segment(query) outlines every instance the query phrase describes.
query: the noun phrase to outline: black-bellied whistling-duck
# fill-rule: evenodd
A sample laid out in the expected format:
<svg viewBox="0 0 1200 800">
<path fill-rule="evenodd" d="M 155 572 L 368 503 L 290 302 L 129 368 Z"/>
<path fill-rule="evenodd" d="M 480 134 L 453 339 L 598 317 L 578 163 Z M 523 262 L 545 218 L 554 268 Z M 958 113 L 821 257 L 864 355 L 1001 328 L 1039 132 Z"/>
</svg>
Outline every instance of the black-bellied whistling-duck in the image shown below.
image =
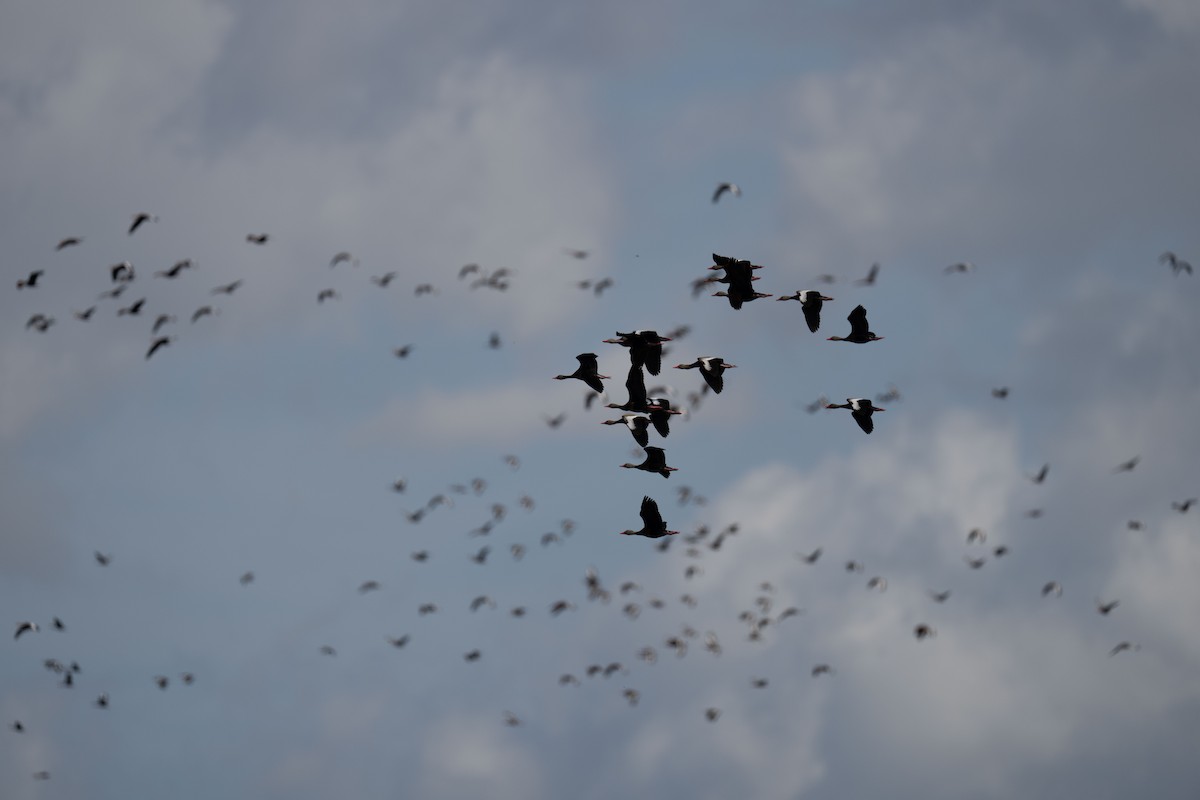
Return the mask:
<svg viewBox="0 0 1200 800">
<path fill-rule="evenodd" d="M 602 379 L 609 379 L 609 376 L 603 376 L 598 373 L 597 355 L 593 353 L 583 353 L 576 356 L 580 366 L 571 374 L 554 376 L 556 380 L 562 380 L 575 378 L 584 382 L 597 393 L 603 393 L 604 389 Z"/>
<path fill-rule="evenodd" d="M 172 342 L 174 337 L 167 336 L 163 336 L 155 339 L 151 344 L 145 356 L 147 360 L 158 350 Z"/>
<path fill-rule="evenodd" d="M 246 234 L 246 241 L 258 245 L 265 245 L 269 240 L 269 234 L 265 233 L 259 234 Z"/>
<path fill-rule="evenodd" d="M 140 226 L 147 222 L 157 222 L 159 217 L 146 212 L 139 212 L 133 216 L 131 224 L 127 232 L 131 236 Z"/>
<path fill-rule="evenodd" d="M 65 248 L 79 245 L 82 241 L 82 237 L 68 237 L 61 240 L 60 241 L 55 248 L 56 252 Z"/>
<path fill-rule="evenodd" d="M 873 430 L 872 413 L 885 410 L 885 409 L 874 407 L 870 400 L 862 398 L 847 398 L 847 404 L 827 404 L 826 409 L 852 409 L 852 416 L 865 433 L 870 434 Z"/>
<path fill-rule="evenodd" d="M 1168 251 L 1162 254 L 1159 259 L 1160 263 L 1169 265 L 1173 272 L 1177 277 L 1181 274 L 1185 273 L 1189 275 L 1193 274 L 1193 269 L 1190 263 L 1180 258 L 1174 252 Z"/>
<path fill-rule="evenodd" d="M 177 278 L 183 270 L 193 267 L 192 259 L 184 259 L 175 263 L 170 269 L 157 271 L 154 274 L 155 277 L 162 277 L 170 279 Z"/>
<path fill-rule="evenodd" d="M 647 417 L 630 413 L 622 415 L 619 419 L 603 421 L 601 424 L 609 425 L 622 424 L 626 425 L 629 429 L 635 440 L 640 446 L 645 447 L 648 445 L 648 428 L 651 420 Z"/>
<path fill-rule="evenodd" d="M 625 463 L 621 465 L 624 468 L 632 468 L 660 474 L 665 478 L 669 478 L 670 472 L 677 471 L 677 468 L 667 467 L 665 459 L 665 453 L 663 449 L 658 447 L 645 447 L 646 457 L 644 461 L 640 464 Z"/>
<path fill-rule="evenodd" d="M 721 182 L 716 188 L 712 197 L 712 203 L 716 204 L 722 196 L 727 193 L 740 198 L 742 193 L 740 187 L 733 183 L 729 182 Z"/>
<path fill-rule="evenodd" d="M 778 297 L 776 301 L 798 300 L 801 304 L 802 311 L 810 331 L 815 332 L 819 329 L 820 321 L 820 313 L 824 302 L 833 300 L 833 298 L 825 296 L 820 292 L 815 290 L 801 290 L 792 295 Z"/>
<path fill-rule="evenodd" d="M 16 288 L 19 290 L 27 288 L 36 288 L 40 277 L 45 274 L 43 270 L 32 270 L 26 278 L 20 279 L 16 282 Z"/>
<path fill-rule="evenodd" d="M 712 253 L 714 264 L 710 269 L 722 269 L 726 272 L 724 277 L 715 281 L 729 284 L 728 290 L 716 292 L 713 296 L 726 297 L 734 309 L 740 309 L 744 302 L 749 302 L 762 297 L 768 297 L 773 295 L 754 291 L 752 284 L 753 278 L 752 271 L 761 267 L 746 260 L 731 258 Z"/>
<path fill-rule="evenodd" d="M 846 341 L 856 343 L 865 343 L 884 339 L 870 331 L 865 307 L 858 305 L 850 313 L 847 318 L 851 326 L 851 331 L 848 337 L 841 337 L 835 336 L 827 338 L 832 341 Z"/>
<path fill-rule="evenodd" d="M 685 412 L 673 409 L 668 399 L 661 397 L 649 398 L 650 409 L 648 413 L 650 421 L 659 435 L 665 439 L 669 434 L 669 420 L 672 415 L 681 415 Z"/>
<path fill-rule="evenodd" d="M 604 339 L 603 342 L 617 344 L 629 348 L 631 361 L 633 365 L 640 368 L 644 366 L 651 375 L 658 375 L 661 368 L 662 342 L 672 341 L 670 337 L 662 337 L 654 330 L 637 330 L 628 333 L 616 332 L 616 339 Z"/>
<path fill-rule="evenodd" d="M 37 623 L 30 621 L 23 621 L 17 624 L 14 636 L 14 640 L 19 638 L 24 632 L 38 632 L 40 629 Z"/>
<path fill-rule="evenodd" d="M 644 496 L 640 509 L 640 515 L 644 523 L 643 527 L 639 530 L 623 530 L 621 534 L 643 536 L 649 538 L 660 538 L 665 536 L 677 534 L 678 531 L 668 530 L 659 510 L 657 503 L 648 496 Z"/>
<path fill-rule="evenodd" d="M 641 365 L 631 364 L 625 385 L 629 398 L 625 404 L 608 403 L 606 407 L 631 412 L 647 413 L 651 408 L 645 385 L 645 380 Z"/>
<path fill-rule="evenodd" d="M 674 367 L 678 369 L 686 369 L 699 368 L 706 383 L 712 388 L 715 393 L 721 393 L 723 386 L 723 372 L 729 368 L 736 368 L 736 365 L 724 362 L 722 357 L 700 357 L 695 361 L 689 364 L 679 364 Z"/>
<path fill-rule="evenodd" d="M 879 273 L 880 267 L 879 263 L 874 263 L 871 267 L 866 277 L 855 282 L 859 285 L 866 286 L 872 286 L 876 281 Z"/>
</svg>

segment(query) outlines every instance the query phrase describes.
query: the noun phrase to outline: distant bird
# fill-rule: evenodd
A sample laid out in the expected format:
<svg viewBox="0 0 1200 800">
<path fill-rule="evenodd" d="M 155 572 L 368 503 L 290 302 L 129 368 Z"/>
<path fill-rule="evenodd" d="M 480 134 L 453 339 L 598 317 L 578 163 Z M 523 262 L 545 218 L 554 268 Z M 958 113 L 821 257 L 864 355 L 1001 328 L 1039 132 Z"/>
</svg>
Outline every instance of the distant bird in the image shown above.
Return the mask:
<svg viewBox="0 0 1200 800">
<path fill-rule="evenodd" d="M 807 413 L 812 414 L 826 407 L 829 402 L 828 398 L 823 395 L 814 401 L 805 405 L 805 409 Z"/>
<path fill-rule="evenodd" d="M 95 550 L 94 555 L 95 560 L 102 566 L 107 566 L 111 562 L 112 556 L 107 554 L 104 554 Z"/>
<path fill-rule="evenodd" d="M 55 616 L 52 620 L 52 626 L 55 630 L 60 631 L 65 631 L 65 625 L 59 617 Z"/>
<path fill-rule="evenodd" d="M 40 771 L 33 774 L 33 778 L 36 780 L 49 780 L 51 776 L 48 771 Z"/>
<path fill-rule="evenodd" d="M 1143 523 L 1137 520 L 1131 520 L 1127 522 L 1127 529 L 1132 530 L 1138 531 L 1143 529 Z"/>
<path fill-rule="evenodd" d="M 564 248 L 564 252 L 568 255 L 578 260 L 582 260 L 587 258 L 590 251 L 578 249 Z"/>
<path fill-rule="evenodd" d="M 244 586 L 248 585 L 255 580 L 255 575 L 253 571 L 247 571 L 241 575 L 239 579 L 239 583 Z"/>
<path fill-rule="evenodd" d="M 399 493 L 403 493 L 407 487 L 407 482 L 405 478 L 399 478 L 393 482 L 391 487 L 394 492 Z"/>
<path fill-rule="evenodd" d="M 239 279 L 228 284 L 216 287 L 210 291 L 212 295 L 222 294 L 231 295 L 242 285 L 243 281 Z"/>
<path fill-rule="evenodd" d="M 186 685 L 192 685 L 195 679 L 194 674 L 190 672 L 183 672 L 180 676 L 181 681 Z"/>
<path fill-rule="evenodd" d="M 719 709 L 712 707 L 705 709 L 705 717 L 708 722 L 716 722 L 719 718 L 721 713 Z"/>
<path fill-rule="evenodd" d="M 154 677 L 154 681 L 160 690 L 164 690 L 168 688 L 169 680 L 167 676 L 158 675 Z"/>
<path fill-rule="evenodd" d="M 644 366 L 647 372 L 652 375 L 658 375 L 661 368 L 662 343 L 672 341 L 671 337 L 660 336 L 656 330 L 632 330 L 628 333 L 616 332 L 616 339 L 604 339 L 604 343 L 617 344 L 629 348 L 632 366 L 640 368 Z"/>
<path fill-rule="evenodd" d="M 407 634 L 399 637 L 386 637 L 386 641 L 395 648 L 399 649 L 404 647 L 408 643 L 410 636 Z"/>
<path fill-rule="evenodd" d="M 1043 597 L 1048 597 L 1053 594 L 1056 597 L 1062 597 L 1063 589 L 1060 583 L 1056 581 L 1050 581 L 1043 586 L 1041 592 Z"/>
<path fill-rule="evenodd" d="M 560 427 L 565 420 L 567 416 L 565 413 L 561 413 L 552 417 L 544 416 L 543 418 L 548 426 L 553 429 Z"/>
<path fill-rule="evenodd" d="M 551 605 L 550 610 L 551 615 L 556 617 L 568 610 L 572 610 L 576 607 L 571 603 L 564 600 L 560 600 Z"/>
<path fill-rule="evenodd" d="M 503 716 L 504 724 L 510 727 L 516 727 L 521 724 L 521 720 L 516 715 L 509 711 L 504 711 Z"/>
<path fill-rule="evenodd" d="M 736 365 L 727 363 L 720 357 L 704 356 L 689 364 L 679 364 L 674 367 L 678 369 L 688 369 L 699 368 L 702 376 L 709 387 L 718 395 L 723 389 L 724 381 L 723 374 L 726 369 L 736 368 Z"/>
<path fill-rule="evenodd" d="M 133 215 L 132 222 L 127 232 L 131 236 L 137 229 L 147 222 L 157 222 L 159 217 L 146 212 L 141 212 Z"/>
<path fill-rule="evenodd" d="M 119 309 L 118 312 L 118 316 L 135 316 L 139 315 L 146 301 L 146 298 L 141 298 L 130 305 Z"/>
<path fill-rule="evenodd" d="M 329 656 L 336 656 L 336 652 L 335 648 L 329 645 L 324 645 L 319 648 L 319 652 L 324 655 Z"/>
<path fill-rule="evenodd" d="M 115 283 L 122 283 L 134 280 L 135 274 L 132 264 L 128 261 L 124 261 L 110 266 L 109 268 L 111 281 Z"/>
<path fill-rule="evenodd" d="M 949 599 L 951 593 L 949 590 L 939 591 L 930 590 L 929 595 L 935 602 L 942 603 Z"/>
<path fill-rule="evenodd" d="M 801 308 L 810 332 L 815 332 L 819 329 L 820 321 L 820 313 L 824 302 L 835 299 L 824 295 L 820 292 L 815 290 L 801 290 L 792 295 L 779 296 L 776 301 L 798 300 L 801 304 Z"/>
<path fill-rule="evenodd" d="M 144 358 L 148 360 L 155 352 L 173 341 L 174 337 L 168 336 L 162 336 L 153 340 Z"/>
<path fill-rule="evenodd" d="M 60 251 L 68 247 L 79 245 L 82 241 L 82 238 L 78 237 L 68 237 L 59 241 L 55 248 L 56 251 Z"/>
<path fill-rule="evenodd" d="M 637 707 L 640 697 L 640 692 L 634 689 L 628 688 L 623 691 L 622 695 L 628 702 L 631 707 Z"/>
<path fill-rule="evenodd" d="M 769 685 L 768 679 L 764 678 L 752 678 L 751 683 L 752 687 L 760 689 L 765 688 Z"/>
<path fill-rule="evenodd" d="M 1159 258 L 1160 263 L 1169 265 L 1175 275 L 1178 276 L 1185 273 L 1189 275 L 1193 273 L 1192 265 L 1188 262 L 1179 258 L 1174 252 L 1168 251 L 1162 254 Z"/>
<path fill-rule="evenodd" d="M 974 269 L 975 265 L 970 262 L 957 262 L 946 267 L 943 271 L 947 274 L 958 273 L 965 273 Z"/>
<path fill-rule="evenodd" d="M 13 722 L 10 726 L 12 730 L 18 733 L 21 733 L 25 731 L 24 725 L 18 720 Z"/>
<path fill-rule="evenodd" d="M 876 395 L 875 400 L 878 402 L 891 403 L 902 399 L 898 388 L 893 385 L 889 387 L 888 391 Z"/>
<path fill-rule="evenodd" d="M 1011 392 L 1008 386 L 992 388 L 991 392 L 992 396 L 997 399 L 1006 399 Z"/>
<path fill-rule="evenodd" d="M 874 263 L 871 267 L 866 277 L 857 281 L 856 284 L 863 286 L 873 286 L 877 279 L 880 269 L 880 263 Z"/>
<path fill-rule="evenodd" d="M 623 530 L 621 534 L 643 536 L 649 538 L 660 538 L 664 536 L 677 534 L 678 531 L 668 530 L 659 510 L 657 503 L 648 496 L 644 496 L 640 510 L 640 515 L 644 523 L 643 527 L 639 530 Z"/>
<path fill-rule="evenodd" d="M 659 474 L 665 478 L 669 478 L 670 472 L 677 471 L 677 468 L 668 467 L 666 464 L 664 449 L 657 447 L 645 447 L 646 458 L 641 464 L 626 463 L 621 465 L 624 468 L 631 468 Z"/>
<path fill-rule="evenodd" d="M 579 366 L 573 373 L 565 375 L 562 374 L 555 376 L 555 380 L 578 379 L 582 381 L 597 393 L 603 393 L 604 389 L 602 380 L 610 377 L 598 374 L 597 354 L 591 353 L 583 353 L 576 356 Z"/>
<path fill-rule="evenodd" d="M 38 632 L 40 629 L 36 623 L 31 621 L 23 621 L 17 624 L 14 636 L 14 640 L 19 639 L 21 635 L 27 632 Z"/>
<path fill-rule="evenodd" d="M 885 411 L 885 409 L 874 407 L 870 400 L 863 398 L 847 398 L 847 404 L 827 404 L 826 409 L 851 409 L 854 420 L 865 433 L 870 434 L 873 430 L 874 423 L 872 417 L 873 413 Z"/>
<path fill-rule="evenodd" d="M 972 569 L 978 570 L 986 564 L 986 558 L 973 558 L 964 556 L 964 562 Z"/>
<path fill-rule="evenodd" d="M 175 263 L 170 269 L 166 270 L 156 271 L 154 274 L 155 277 L 162 277 L 170 279 L 177 278 L 184 269 L 192 268 L 193 263 L 190 259 L 185 259 Z"/>
<path fill-rule="evenodd" d="M 986 532 L 983 529 L 975 528 L 968 532 L 966 539 L 968 544 L 981 543 L 986 542 L 987 536 Z"/>
<path fill-rule="evenodd" d="M 94 313 L 96 309 L 96 306 L 92 306 L 81 312 L 79 311 L 74 312 L 74 316 L 81 321 L 88 321 Z"/>
<path fill-rule="evenodd" d="M 913 630 L 913 634 L 917 640 L 936 637 L 936 630 L 927 624 L 922 623 L 915 626 Z"/>
<path fill-rule="evenodd" d="M 1000 545 L 993 548 L 993 555 L 998 558 L 1005 556 L 1009 552 L 1009 548 L 1004 545 Z"/>
<path fill-rule="evenodd" d="M 485 564 L 491 547 L 483 546 L 475 555 L 471 556 L 471 560 L 480 565 Z"/>
<path fill-rule="evenodd" d="M 1041 485 L 1045 480 L 1048 474 L 1049 464 L 1046 464 L 1034 475 L 1029 476 L 1029 479 L 1035 484 Z"/>
<path fill-rule="evenodd" d="M 877 590 L 881 592 L 886 591 L 888 585 L 886 579 L 880 576 L 875 576 L 870 579 L 867 584 L 867 588 L 871 590 Z"/>
<path fill-rule="evenodd" d="M 333 288 L 327 288 L 320 291 L 317 296 L 317 301 L 319 305 L 328 300 L 340 298 L 338 294 Z"/>
<path fill-rule="evenodd" d="M 810 553 L 806 554 L 797 554 L 797 556 L 807 564 L 815 564 L 822 554 L 822 548 L 819 547 Z"/>
<path fill-rule="evenodd" d="M 486 604 L 489 608 L 495 608 L 496 604 L 488 595 L 482 595 L 473 599 L 469 606 L 471 612 L 475 612 Z"/>
<path fill-rule="evenodd" d="M 736 184 L 728 182 L 721 182 L 716 188 L 712 197 L 712 203 L 716 204 L 723 195 L 727 193 L 735 197 L 741 198 L 742 190 Z"/>
<path fill-rule="evenodd" d="M 357 266 L 357 261 L 348 251 L 342 251 L 335 254 L 330 261 L 330 267 L 333 268 L 342 263 L 350 263 L 354 266 Z"/>
<path fill-rule="evenodd" d="M 1197 502 L 1197 498 L 1189 498 L 1182 502 L 1172 502 L 1171 505 L 1172 509 L 1180 513 L 1187 513 L 1192 506 Z"/>
<path fill-rule="evenodd" d="M 595 283 L 593 290 L 594 295 L 598 297 L 602 295 L 604 291 L 614 285 L 614 280 L 610 277 L 604 277 Z"/>
<path fill-rule="evenodd" d="M 489 335 L 488 344 L 489 348 L 494 349 L 499 349 L 502 343 L 499 335 L 496 331 Z"/>
<path fill-rule="evenodd" d="M 828 663 L 821 663 L 812 667 L 811 672 L 811 677 L 817 677 L 821 675 L 833 675 L 833 668 Z"/>
<path fill-rule="evenodd" d="M 848 337 L 841 337 L 835 336 L 827 338 L 832 341 L 845 341 L 855 343 L 866 343 L 881 340 L 886 337 L 880 337 L 870 331 L 865 307 L 859 304 L 850 313 L 847 318 L 851 326 L 851 331 Z"/>
<path fill-rule="evenodd" d="M 465 661 L 470 662 L 478 661 L 482 655 L 481 650 L 475 649 L 465 653 L 463 657 Z"/>
<path fill-rule="evenodd" d="M 645 384 L 645 377 L 643 373 L 643 368 L 639 365 L 631 363 L 625 383 L 628 400 L 623 404 L 608 403 L 605 407 L 622 410 L 628 412 L 647 413 L 653 407 L 650 403 Z"/>
<path fill-rule="evenodd" d="M 109 707 L 109 697 L 107 693 L 101 693 L 97 698 L 94 703 L 98 708 L 105 708 L 105 709 Z"/>
<path fill-rule="evenodd" d="M 152 328 L 152 334 L 157 334 L 160 328 L 175 321 L 175 316 L 168 314 L 159 314 L 156 319 Z"/>
<path fill-rule="evenodd" d="M 1097 599 L 1096 604 L 1097 610 L 1101 615 L 1108 616 L 1119 604 L 1119 600 L 1115 600 L 1105 603 Z"/>
<path fill-rule="evenodd" d="M 419 606 L 418 611 L 419 616 L 423 616 L 437 612 L 438 608 L 435 604 L 427 603 Z"/>
<path fill-rule="evenodd" d="M 1114 470 L 1114 472 L 1124 472 L 1133 471 L 1140 461 L 1140 456 L 1137 456 L 1129 460 L 1118 465 Z"/>
<path fill-rule="evenodd" d="M 1140 650 L 1140 646 L 1127 641 L 1122 641 L 1112 648 L 1109 652 L 1110 657 L 1114 656 L 1122 652 Z"/>
<path fill-rule="evenodd" d="M 397 272 L 393 271 L 390 271 L 381 276 L 371 276 L 370 280 L 375 284 L 381 288 L 385 288 L 397 277 Z"/>
<path fill-rule="evenodd" d="M 358 592 L 362 594 L 380 589 L 380 585 L 378 581 L 372 580 L 367 580 L 358 587 Z"/>
<path fill-rule="evenodd" d="M 265 233 L 259 234 L 246 234 L 246 241 L 258 245 L 265 245 L 269 240 L 269 234 Z"/>
<path fill-rule="evenodd" d="M 16 288 L 19 290 L 27 288 L 36 288 L 39 280 L 44 273 L 44 270 L 34 270 L 29 273 L 28 278 L 20 279 L 16 282 Z"/>
</svg>

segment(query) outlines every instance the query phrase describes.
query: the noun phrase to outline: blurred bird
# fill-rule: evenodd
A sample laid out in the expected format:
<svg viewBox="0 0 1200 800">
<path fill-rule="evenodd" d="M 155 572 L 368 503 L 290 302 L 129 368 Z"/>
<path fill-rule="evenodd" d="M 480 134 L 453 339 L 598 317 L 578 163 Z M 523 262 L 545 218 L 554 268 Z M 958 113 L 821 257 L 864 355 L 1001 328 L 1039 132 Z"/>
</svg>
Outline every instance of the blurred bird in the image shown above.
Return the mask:
<svg viewBox="0 0 1200 800">
<path fill-rule="evenodd" d="M 922 623 L 915 626 L 913 630 L 913 634 L 917 640 L 936 637 L 936 630 L 930 626 Z"/>
<path fill-rule="evenodd" d="M 144 358 L 148 360 L 155 352 L 173 341 L 175 337 L 167 336 L 162 336 L 153 340 Z"/>
<path fill-rule="evenodd" d="M 1060 583 L 1056 581 L 1050 581 L 1043 586 L 1041 592 L 1043 597 L 1048 597 L 1053 594 L 1056 597 L 1062 597 L 1063 589 Z"/>
<path fill-rule="evenodd" d="M 269 234 L 265 233 L 259 234 L 246 234 L 246 241 L 258 245 L 265 245 L 269 240 Z"/>
<path fill-rule="evenodd" d="M 1118 465 L 1114 470 L 1114 472 L 1126 472 L 1134 470 L 1140 461 L 1140 456 L 1136 456 L 1131 459 Z"/>
<path fill-rule="evenodd" d="M 1044 482 L 1048 474 L 1049 464 L 1046 464 L 1034 475 L 1029 476 L 1029 479 L 1035 484 L 1039 485 Z"/>
<path fill-rule="evenodd" d="M 38 625 L 31 621 L 23 621 L 17 624 L 14 636 L 14 640 L 19 639 L 25 632 L 38 632 L 40 629 Z"/>
<path fill-rule="evenodd" d="M 728 182 L 721 182 L 716 188 L 712 197 L 712 203 L 716 204 L 723 195 L 728 193 L 735 197 L 741 198 L 742 190 L 736 184 Z"/>
<path fill-rule="evenodd" d="M 857 281 L 856 284 L 862 286 L 873 286 L 877 279 L 880 269 L 880 263 L 874 263 L 871 267 L 866 277 Z"/>
<path fill-rule="evenodd" d="M 19 290 L 27 288 L 36 288 L 40 277 L 45 274 L 43 270 L 34 270 L 29 273 L 28 278 L 20 279 L 16 282 L 16 288 Z"/>
<path fill-rule="evenodd" d="M 140 212 L 133 215 L 132 222 L 127 232 L 131 236 L 137 229 L 147 222 L 157 222 L 159 217 L 146 212 Z"/>
<path fill-rule="evenodd" d="M 79 245 L 82 241 L 82 237 L 68 237 L 59 241 L 55 248 L 56 251 L 60 251 L 68 247 Z"/>
<path fill-rule="evenodd" d="M 1114 600 L 1106 603 L 1097 599 L 1096 604 L 1097 610 L 1101 615 L 1108 616 L 1119 604 L 1119 600 Z"/>
<path fill-rule="evenodd" d="M 1192 265 L 1188 262 L 1179 258 L 1174 252 L 1168 251 L 1162 254 L 1159 258 L 1160 263 L 1169 265 L 1175 275 L 1178 276 L 1185 273 L 1189 275 L 1193 273 Z"/>
</svg>

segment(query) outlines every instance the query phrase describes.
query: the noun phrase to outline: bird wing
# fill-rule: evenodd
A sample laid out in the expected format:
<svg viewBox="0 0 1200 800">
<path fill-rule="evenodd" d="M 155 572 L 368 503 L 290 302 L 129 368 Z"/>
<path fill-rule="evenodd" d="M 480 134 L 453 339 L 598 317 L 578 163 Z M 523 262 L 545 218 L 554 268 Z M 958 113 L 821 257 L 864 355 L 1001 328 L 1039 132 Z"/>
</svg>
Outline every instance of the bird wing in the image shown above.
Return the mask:
<svg viewBox="0 0 1200 800">
<path fill-rule="evenodd" d="M 858 304 L 850 313 L 847 318 L 851 326 L 851 337 L 868 334 L 869 329 L 866 310 L 864 306 Z"/>
<path fill-rule="evenodd" d="M 649 447 L 645 447 L 646 454 L 646 458 L 643 466 L 650 471 L 659 471 L 666 467 L 665 453 L 663 449 L 659 447 Z"/>
<path fill-rule="evenodd" d="M 700 371 L 703 378 L 713 391 L 718 394 L 722 391 L 724 383 L 723 374 L 723 369 L 721 365 L 714 367 L 708 367 L 702 360 L 702 365 Z"/>
<path fill-rule="evenodd" d="M 820 315 L 823 301 L 819 299 L 815 300 L 802 302 L 802 310 L 808 327 L 810 331 L 815 333 L 819 329 L 820 321 Z"/>
<path fill-rule="evenodd" d="M 647 402 L 647 394 L 643 372 L 640 364 L 632 364 L 629 371 L 625 385 L 629 395 L 629 401 L 628 405 L 632 407 L 644 407 Z"/>
<path fill-rule="evenodd" d="M 852 416 L 864 432 L 868 434 L 872 433 L 873 427 L 872 410 L 869 408 L 862 408 L 857 410 L 852 411 Z"/>
<path fill-rule="evenodd" d="M 649 441 L 648 432 L 649 419 L 646 417 L 634 417 L 632 421 L 631 433 L 639 446 L 646 447 Z"/>
<path fill-rule="evenodd" d="M 665 530 L 665 523 L 661 515 L 656 501 L 648 496 L 644 496 L 640 510 L 640 515 L 648 531 Z"/>
</svg>

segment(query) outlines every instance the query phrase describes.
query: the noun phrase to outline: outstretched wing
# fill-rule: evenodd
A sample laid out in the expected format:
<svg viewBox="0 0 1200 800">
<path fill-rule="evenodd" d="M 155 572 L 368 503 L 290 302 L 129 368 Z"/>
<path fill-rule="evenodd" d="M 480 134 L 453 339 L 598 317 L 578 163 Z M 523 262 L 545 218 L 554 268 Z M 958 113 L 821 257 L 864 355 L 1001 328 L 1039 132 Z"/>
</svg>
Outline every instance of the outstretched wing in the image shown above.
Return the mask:
<svg viewBox="0 0 1200 800">
<path fill-rule="evenodd" d="M 648 531 L 662 530 L 665 529 L 665 523 L 661 515 L 656 501 L 648 496 L 644 496 L 641 506 L 640 515 Z"/>
<path fill-rule="evenodd" d="M 867 319 L 867 313 L 864 306 L 858 304 L 850 313 L 847 318 L 851 326 L 851 337 L 864 336 L 869 332 L 869 327 Z"/>
</svg>

